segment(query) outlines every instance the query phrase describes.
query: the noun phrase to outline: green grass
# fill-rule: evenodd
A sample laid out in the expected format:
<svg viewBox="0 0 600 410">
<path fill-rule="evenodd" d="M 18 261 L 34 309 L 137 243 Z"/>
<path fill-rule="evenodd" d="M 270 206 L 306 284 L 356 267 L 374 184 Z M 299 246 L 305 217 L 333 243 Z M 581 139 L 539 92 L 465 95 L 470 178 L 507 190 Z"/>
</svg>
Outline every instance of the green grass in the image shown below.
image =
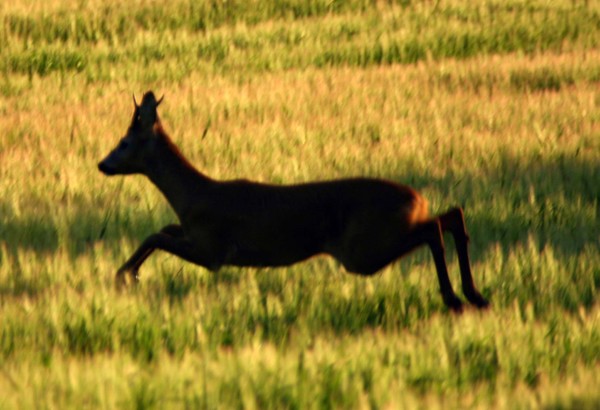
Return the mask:
<svg viewBox="0 0 600 410">
<path fill-rule="evenodd" d="M 597 92 L 600 76 L 600 9 L 592 2 L 376 2 L 158 2 L 17 2 L 0 5 L 0 334 L 0 408 L 473 408 L 596 408 L 600 402 L 599 216 L 600 202 L 600 99 Z M 435 213 L 457 204 L 465 207 L 476 284 L 493 303 L 490 311 L 451 315 L 442 304 L 429 251 L 422 249 L 367 279 L 349 275 L 331 258 L 319 257 L 284 269 L 222 269 L 217 275 L 160 252 L 142 266 L 140 287 L 119 292 L 112 286 L 115 271 L 146 236 L 176 218 L 160 194 L 144 177 L 106 178 L 95 167 L 127 129 L 133 104 L 130 96 L 150 89 L 166 97 L 159 111 L 168 132 L 192 162 L 209 175 L 220 179 L 243 178 L 284 183 L 362 175 L 383 177 L 412 185 L 427 197 Z M 446 248 L 452 278 L 458 289 L 458 267 L 451 238 Z"/>
<path fill-rule="evenodd" d="M 361 66 L 416 62 L 428 59 L 463 58 L 489 54 L 556 52 L 597 47 L 600 21 L 600 8 L 568 3 L 554 5 L 526 2 L 489 2 L 473 5 L 459 1 L 409 6 L 404 2 L 391 6 L 373 6 L 365 2 L 257 2 L 196 2 L 179 0 L 158 6 L 152 2 L 143 2 L 138 6 L 111 2 L 93 9 L 91 5 L 63 6 L 51 13 L 8 6 L 3 16 L 4 26 L 0 39 L 5 46 L 1 52 L 0 72 L 44 76 L 51 72 L 84 72 L 90 81 L 112 81 L 116 73 L 131 64 L 149 64 L 166 63 L 167 69 L 128 72 L 125 77 L 143 81 L 162 79 L 178 81 L 194 72 L 252 73 L 294 68 L 344 66 Z"/>
</svg>

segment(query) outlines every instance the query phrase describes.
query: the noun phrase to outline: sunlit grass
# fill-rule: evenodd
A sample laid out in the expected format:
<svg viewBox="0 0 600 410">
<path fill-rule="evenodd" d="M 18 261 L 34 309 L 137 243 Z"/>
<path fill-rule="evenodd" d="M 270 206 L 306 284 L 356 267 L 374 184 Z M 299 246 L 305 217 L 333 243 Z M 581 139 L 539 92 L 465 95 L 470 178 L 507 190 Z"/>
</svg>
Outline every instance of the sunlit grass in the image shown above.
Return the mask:
<svg viewBox="0 0 600 410">
<path fill-rule="evenodd" d="M 337 8 L 314 2 L 313 9 L 266 8 L 243 12 L 242 1 L 211 16 L 205 29 L 193 28 L 191 17 L 166 12 L 189 4 L 177 1 L 156 12 L 157 2 L 140 2 L 136 23 L 119 29 L 118 20 L 127 10 L 118 2 L 104 3 L 107 13 L 91 13 L 97 2 L 22 2 L 0 5 L 3 24 L 0 72 L 0 368 L 0 407 L 101 408 L 269 408 L 489 408 L 594 408 L 599 402 L 600 321 L 597 290 L 600 283 L 598 244 L 600 182 L 599 63 L 596 6 L 518 2 L 476 5 L 459 2 L 363 7 L 361 1 Z M 126 131 L 133 106 L 131 96 L 150 89 L 166 97 L 159 111 L 167 131 L 195 165 L 215 179 L 245 178 L 281 184 L 362 175 L 383 177 L 414 186 L 428 198 L 434 213 L 458 204 L 465 208 L 475 282 L 492 303 L 490 311 L 450 315 L 441 302 L 430 253 L 424 248 L 368 279 L 347 275 L 332 258 L 320 257 L 285 269 L 225 269 L 215 274 L 159 252 L 142 266 L 140 286 L 120 292 L 113 287 L 114 273 L 145 236 L 176 219 L 159 193 L 144 177 L 106 178 L 97 171 L 97 163 Z M 504 37 L 484 30 L 491 15 L 501 19 L 488 27 L 529 27 L 536 42 L 495 49 L 479 41 L 466 51 L 436 54 L 433 40 L 448 23 L 451 29 L 439 41 L 456 32 L 501 41 Z M 428 51 L 409 65 L 402 58 L 386 60 L 394 41 L 417 37 Z M 447 240 L 447 253 L 454 284 L 459 281 L 452 239 Z M 570 33 L 571 22 L 581 22 L 579 34 Z M 16 16 L 27 22 L 20 28 L 13 27 Z M 564 23 L 561 37 L 556 22 Z"/>
</svg>

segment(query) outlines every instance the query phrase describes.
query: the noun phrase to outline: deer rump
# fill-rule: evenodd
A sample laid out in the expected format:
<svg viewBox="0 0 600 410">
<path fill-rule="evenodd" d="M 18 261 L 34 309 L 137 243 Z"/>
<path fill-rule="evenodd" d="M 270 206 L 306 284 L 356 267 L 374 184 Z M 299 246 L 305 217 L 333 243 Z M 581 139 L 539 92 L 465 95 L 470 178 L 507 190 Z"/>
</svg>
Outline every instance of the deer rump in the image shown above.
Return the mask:
<svg viewBox="0 0 600 410">
<path fill-rule="evenodd" d="M 191 231 L 184 234 L 200 247 L 208 243 L 216 260 L 212 263 L 214 267 L 225 265 L 266 267 L 289 265 L 321 253 L 329 254 L 341 262 L 349 272 L 368 275 L 374 273 L 401 255 L 403 240 L 417 224 L 427 219 L 427 203 L 421 196 L 409 187 L 378 179 L 358 178 L 333 181 L 280 186 L 249 182 L 244 180 L 218 183 L 211 187 L 204 187 L 201 202 L 194 205 L 194 211 L 180 216 L 183 228 L 194 227 Z M 206 249 L 198 249 L 199 254 L 206 255 Z"/>
</svg>

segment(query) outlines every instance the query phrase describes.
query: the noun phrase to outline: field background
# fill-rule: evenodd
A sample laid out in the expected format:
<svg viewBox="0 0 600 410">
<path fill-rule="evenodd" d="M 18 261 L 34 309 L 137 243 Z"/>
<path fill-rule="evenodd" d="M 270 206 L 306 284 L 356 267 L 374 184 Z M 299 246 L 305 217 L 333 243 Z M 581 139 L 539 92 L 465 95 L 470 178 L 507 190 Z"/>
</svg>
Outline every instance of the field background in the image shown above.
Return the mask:
<svg viewBox="0 0 600 410">
<path fill-rule="evenodd" d="M 600 2 L 569 0 L 307 1 L 11 0 L 0 6 L 0 408 L 490 408 L 598 408 L 600 404 L 600 242 Z M 213 178 L 242 178 L 285 183 L 363 175 L 378 176 L 413 185 L 429 199 L 433 213 L 457 204 L 465 207 L 476 284 L 493 303 L 489 311 L 451 315 L 441 303 L 431 254 L 424 248 L 369 279 L 347 275 L 332 258 L 320 257 L 285 269 L 222 269 L 217 275 L 158 252 L 142 268 L 139 288 L 118 292 L 112 285 L 115 271 L 146 235 L 175 220 L 159 192 L 142 176 L 104 178 L 95 165 L 115 145 L 128 126 L 133 106 L 131 96 L 150 89 L 166 97 L 159 111 L 167 131 L 195 165 Z M 447 238 L 447 254 L 455 287 L 460 290 L 453 241 Z"/>
</svg>

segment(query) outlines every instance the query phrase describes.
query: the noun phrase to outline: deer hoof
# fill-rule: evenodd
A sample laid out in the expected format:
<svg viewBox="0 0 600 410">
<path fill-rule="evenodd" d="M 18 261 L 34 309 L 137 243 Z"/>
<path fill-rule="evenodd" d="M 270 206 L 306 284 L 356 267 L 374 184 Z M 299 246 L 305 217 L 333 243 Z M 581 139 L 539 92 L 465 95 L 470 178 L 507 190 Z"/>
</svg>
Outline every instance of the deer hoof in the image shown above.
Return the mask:
<svg viewBox="0 0 600 410">
<path fill-rule="evenodd" d="M 126 271 L 122 269 L 119 269 L 115 276 L 115 286 L 119 289 L 123 288 L 126 284 Z"/>
<path fill-rule="evenodd" d="M 129 272 L 131 281 L 131 283 L 135 285 L 139 284 L 139 274 L 137 269 Z"/>
<path fill-rule="evenodd" d="M 137 270 L 132 270 L 125 268 L 120 268 L 117 272 L 115 276 L 115 284 L 117 288 L 122 288 L 128 285 L 128 282 L 135 285 L 135 284 L 139 283 L 139 276 Z"/>
<path fill-rule="evenodd" d="M 469 302 L 475 306 L 479 309 L 484 309 L 490 306 L 490 302 L 482 296 L 478 291 L 471 292 L 465 293 L 465 296 Z"/>
<path fill-rule="evenodd" d="M 451 295 L 453 296 L 444 297 L 443 299 L 445 304 L 449 309 L 455 313 L 462 313 L 463 309 L 463 304 L 461 300 L 455 295 Z"/>
</svg>

